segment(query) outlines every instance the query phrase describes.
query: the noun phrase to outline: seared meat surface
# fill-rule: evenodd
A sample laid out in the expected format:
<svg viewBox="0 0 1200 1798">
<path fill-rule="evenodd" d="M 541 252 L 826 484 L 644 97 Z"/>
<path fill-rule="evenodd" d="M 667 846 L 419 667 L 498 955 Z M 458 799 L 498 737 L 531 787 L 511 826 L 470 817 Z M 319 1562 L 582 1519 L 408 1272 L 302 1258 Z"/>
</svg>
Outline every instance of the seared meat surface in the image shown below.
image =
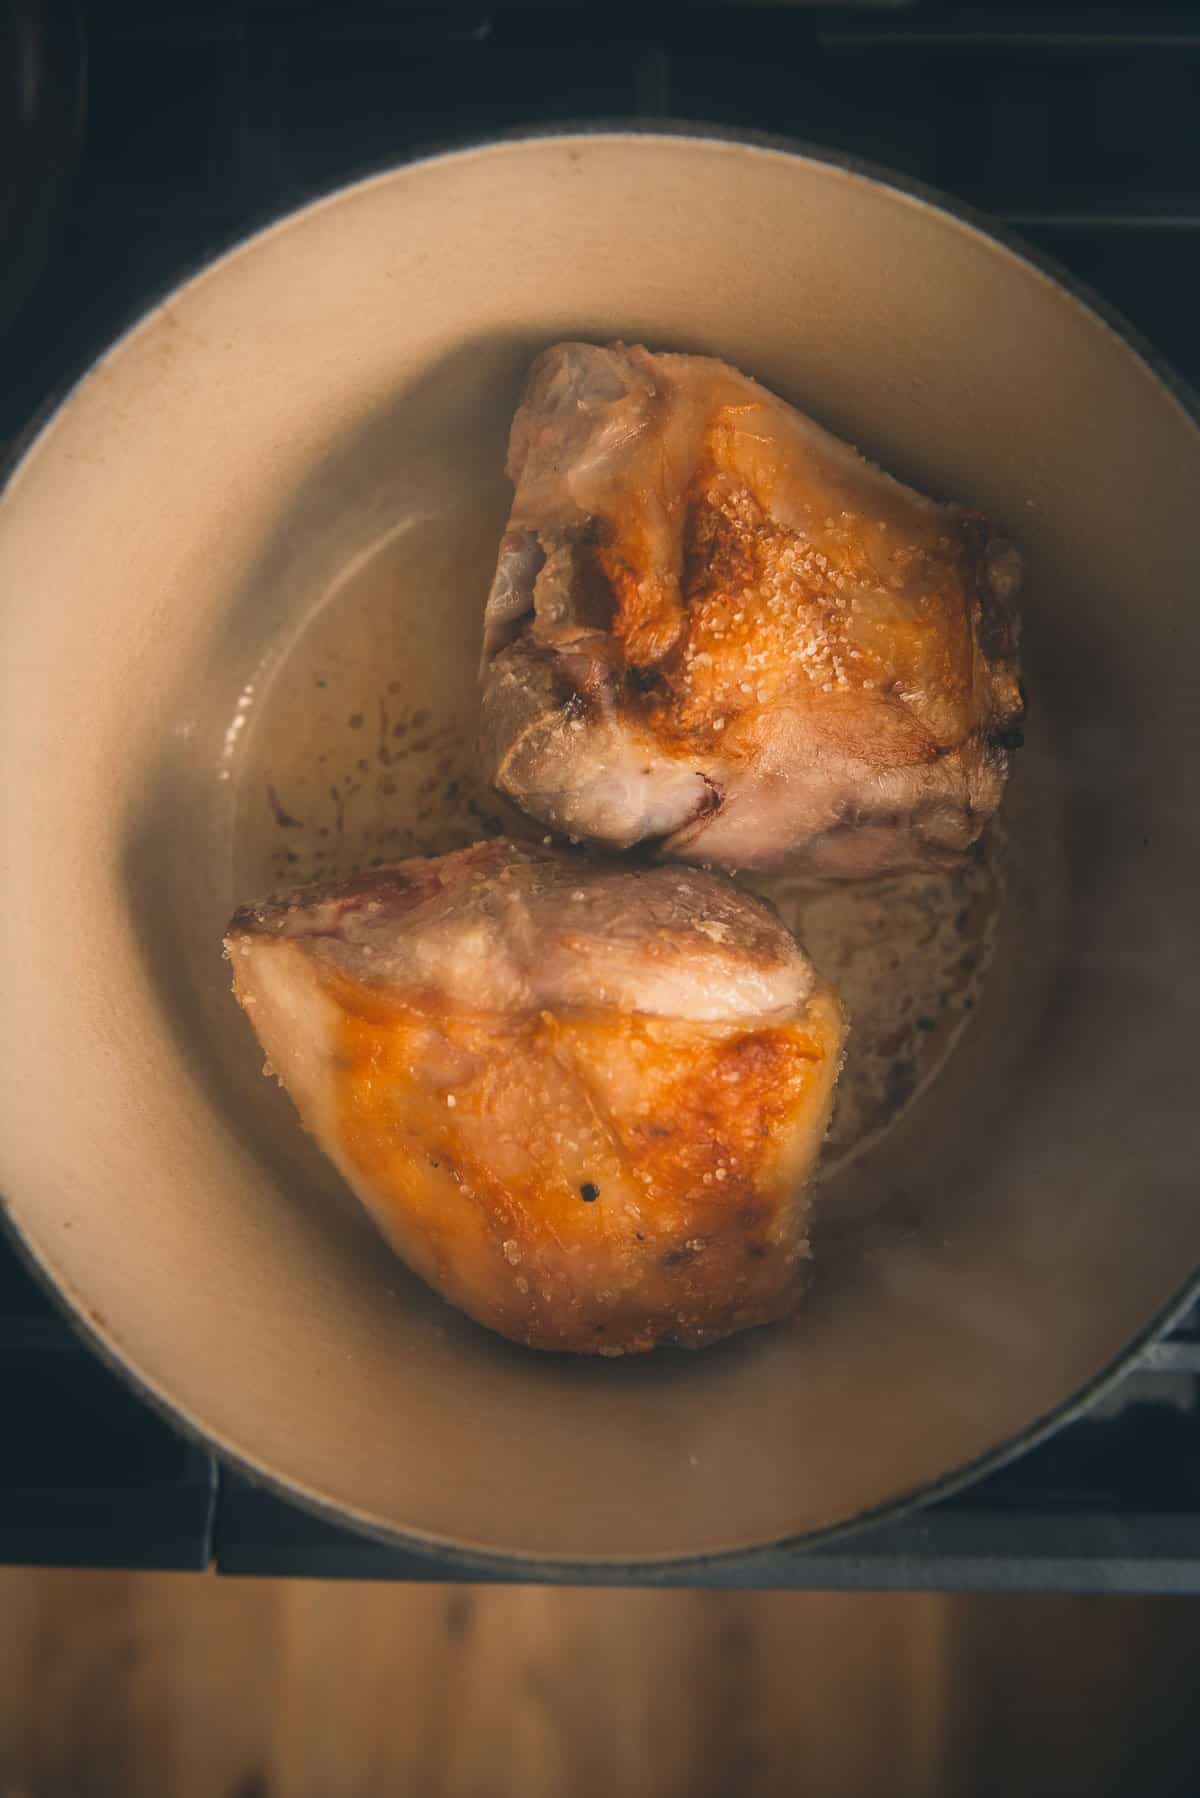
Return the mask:
<svg viewBox="0 0 1200 1798">
<path fill-rule="evenodd" d="M 827 1124 L 844 1031 L 838 1004 L 773 911 L 720 876 L 685 868 L 633 869 L 500 839 L 438 859 L 407 861 L 238 912 L 226 938 L 236 994 L 301 1118 L 410 1266 L 453 1303 L 503 1335 L 535 1347 L 617 1354 L 669 1343 L 696 1346 L 789 1313 L 802 1293 L 807 1253 L 805 1186 Z"/>
<path fill-rule="evenodd" d="M 829 877 L 852 877 L 947 861 L 970 844 L 998 805 L 1023 712 L 1011 599 L 1021 578 L 1021 558 L 974 513 L 928 500 L 879 471 L 808 418 L 726 364 L 709 358 L 563 342 L 538 357 L 513 424 L 507 468 L 516 492 L 486 611 L 482 751 L 494 783 L 534 817 L 571 837 L 618 849 L 653 840 L 666 857 L 736 869 L 791 868 Z"/>
</svg>

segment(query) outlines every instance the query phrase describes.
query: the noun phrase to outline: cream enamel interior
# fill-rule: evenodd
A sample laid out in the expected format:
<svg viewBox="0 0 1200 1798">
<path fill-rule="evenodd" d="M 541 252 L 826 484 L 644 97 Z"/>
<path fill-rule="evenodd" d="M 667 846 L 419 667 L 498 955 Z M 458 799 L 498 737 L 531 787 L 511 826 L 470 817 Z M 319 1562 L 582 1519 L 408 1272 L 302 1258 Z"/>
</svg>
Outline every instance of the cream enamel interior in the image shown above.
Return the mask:
<svg viewBox="0 0 1200 1798">
<path fill-rule="evenodd" d="M 1193 1042 L 1200 982 L 1194 914 L 1200 823 L 1183 778 L 1197 747 L 1200 432 L 1178 401 L 1109 327 L 1035 268 L 935 207 L 830 164 L 747 143 L 612 133 L 506 142 L 405 167 L 318 203 L 241 247 L 163 303 L 78 386 L 31 446 L 0 503 L 4 899 L 0 1191 L 29 1249 L 103 1345 L 215 1444 L 304 1496 L 381 1530 L 499 1554 L 629 1560 L 689 1556 L 819 1531 L 948 1476 L 1026 1428 L 1108 1365 L 1200 1264 Z M 981 505 L 1021 537 L 1034 571 L 1023 601 L 1034 728 L 1007 806 L 1014 862 L 995 966 L 949 1068 L 888 1138 L 827 1186 L 825 1246 L 811 1305 L 792 1323 L 699 1355 L 597 1365 L 525 1353 L 484 1334 L 423 1290 L 385 1251 L 269 1082 L 230 993 L 219 941 L 232 906 L 272 864 L 242 775 L 261 684 L 288 677 L 285 649 L 347 580 L 380 579 L 395 603 L 387 654 L 404 702 L 470 723 L 486 567 L 508 505 L 501 467 L 508 420 L 531 354 L 557 337 L 616 337 L 725 356 L 928 492 Z M 405 764 L 393 815 L 418 804 L 419 769 Z"/>
</svg>

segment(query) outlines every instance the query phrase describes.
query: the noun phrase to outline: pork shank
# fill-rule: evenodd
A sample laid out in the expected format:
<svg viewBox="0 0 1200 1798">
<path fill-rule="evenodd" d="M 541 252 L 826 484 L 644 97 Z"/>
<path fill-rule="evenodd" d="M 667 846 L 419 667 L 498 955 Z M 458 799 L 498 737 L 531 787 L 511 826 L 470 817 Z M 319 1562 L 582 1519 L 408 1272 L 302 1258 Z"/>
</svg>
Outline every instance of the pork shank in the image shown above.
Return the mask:
<svg viewBox="0 0 1200 1798">
<path fill-rule="evenodd" d="M 975 513 L 929 500 L 887 476 L 809 419 L 721 361 L 630 347 L 561 343 L 537 358 L 512 427 L 507 468 L 517 491 L 486 609 L 482 749 L 494 783 L 536 818 L 571 837 L 622 849 L 652 839 L 667 857 L 731 868 L 792 869 L 845 878 L 947 861 L 972 843 L 999 802 L 1023 710 L 1011 599 L 1021 577 L 1020 556 Z"/>
<path fill-rule="evenodd" d="M 238 912 L 227 937 L 236 994 L 300 1116 L 406 1262 L 446 1298 L 501 1334 L 534 1347 L 618 1355 L 667 1342 L 694 1347 L 789 1313 L 803 1290 L 807 1252 L 805 1184 L 826 1128 L 843 1039 L 839 1005 L 773 911 L 720 876 L 683 868 L 632 869 L 499 839 L 439 859 L 407 861 Z"/>
</svg>

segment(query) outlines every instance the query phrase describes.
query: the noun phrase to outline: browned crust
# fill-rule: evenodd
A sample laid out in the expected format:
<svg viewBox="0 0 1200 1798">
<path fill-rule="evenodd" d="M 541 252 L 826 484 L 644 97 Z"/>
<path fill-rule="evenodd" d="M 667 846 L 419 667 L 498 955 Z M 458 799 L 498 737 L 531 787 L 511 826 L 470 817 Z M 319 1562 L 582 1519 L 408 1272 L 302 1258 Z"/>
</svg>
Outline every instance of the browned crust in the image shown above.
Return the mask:
<svg viewBox="0 0 1200 1798">
<path fill-rule="evenodd" d="M 338 1101 L 343 1148 L 363 1182 L 393 1205 L 405 1228 L 421 1213 L 441 1290 L 479 1322 L 527 1346 L 587 1353 L 636 1353 L 664 1343 L 698 1348 L 729 1333 L 787 1315 L 802 1295 L 808 1253 L 803 1204 L 780 1154 L 798 1117 L 828 1084 L 841 1039 L 825 1000 L 808 1022 L 710 1033 L 610 1012 L 567 1018 L 546 1013 L 505 1023 L 429 1007 L 415 1008 L 329 971 L 321 980 L 340 1010 Z M 601 1124 L 592 1203 L 565 1174 L 551 1128 L 531 1124 L 525 1180 L 499 1177 L 493 1155 L 480 1153 L 468 1126 L 490 1116 L 498 1092 L 524 1080 L 535 1091 L 548 1066 L 564 1081 L 574 1108 L 592 1111 Z M 615 1041 L 623 1054 L 633 1053 L 635 1042 L 653 1075 L 653 1112 L 645 1118 L 608 1112 L 593 1069 Z M 427 1052 L 430 1031 L 472 1072 L 455 1084 L 453 1109 L 408 1077 L 411 1061 Z M 605 1195 L 615 1167 L 646 1199 L 636 1216 Z"/>
<path fill-rule="evenodd" d="M 598 675 L 624 713 L 682 752 L 719 747 L 726 756 L 754 758 L 758 746 L 730 727 L 762 705 L 756 688 L 733 678 L 769 623 L 757 594 L 778 580 L 781 561 L 787 562 L 795 617 L 775 630 L 775 662 L 786 666 L 790 643 L 811 628 L 827 640 L 836 661 L 838 688 L 831 698 L 797 668 L 783 697 L 808 706 L 835 742 L 852 735 L 859 750 L 870 735 L 883 767 L 918 765 L 977 740 L 1004 750 L 1018 746 L 1024 705 L 1017 669 L 1017 625 L 1006 582 L 990 578 L 1002 546 L 979 514 L 945 508 L 935 545 L 898 544 L 883 576 L 851 536 L 833 554 L 813 553 L 804 536 L 777 523 L 745 486 L 732 490 L 716 459 L 721 427 L 713 425 L 706 453 L 685 494 L 681 580 L 678 592 L 648 570 L 635 533 L 592 530 L 584 554 L 592 615 L 609 618 L 609 648 Z M 853 658 L 837 656 L 846 639 L 840 589 L 878 585 L 882 577 L 923 596 L 908 618 L 899 617 L 875 652 L 856 643 Z M 908 657 L 927 655 L 925 678 L 936 687 L 940 712 L 952 722 L 937 730 L 918 719 L 901 697 Z M 874 713 L 871 732 L 864 731 L 861 709 L 843 720 L 847 697 Z M 718 746 L 712 730 L 717 717 L 728 734 Z M 727 622 L 742 612 L 740 634 Z"/>
</svg>

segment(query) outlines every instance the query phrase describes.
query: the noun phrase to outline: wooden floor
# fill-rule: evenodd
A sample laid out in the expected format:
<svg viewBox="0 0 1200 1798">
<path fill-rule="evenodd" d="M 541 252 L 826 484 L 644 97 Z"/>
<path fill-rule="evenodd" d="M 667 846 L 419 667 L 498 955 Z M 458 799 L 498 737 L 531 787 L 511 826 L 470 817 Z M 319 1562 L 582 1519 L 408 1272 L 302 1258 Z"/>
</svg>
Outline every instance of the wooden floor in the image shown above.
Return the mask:
<svg viewBox="0 0 1200 1798">
<path fill-rule="evenodd" d="M 1200 1606 L 1187 1601 L 968 1599 L 914 1596 L 700 1595 L 219 1581 L 213 1577 L 0 1571 L 0 1798 L 357 1798 L 390 1793 L 415 1798 L 766 1798 L 767 1794 L 937 1798 L 941 1794 L 1174 1798 L 1200 1791 Z"/>
</svg>

